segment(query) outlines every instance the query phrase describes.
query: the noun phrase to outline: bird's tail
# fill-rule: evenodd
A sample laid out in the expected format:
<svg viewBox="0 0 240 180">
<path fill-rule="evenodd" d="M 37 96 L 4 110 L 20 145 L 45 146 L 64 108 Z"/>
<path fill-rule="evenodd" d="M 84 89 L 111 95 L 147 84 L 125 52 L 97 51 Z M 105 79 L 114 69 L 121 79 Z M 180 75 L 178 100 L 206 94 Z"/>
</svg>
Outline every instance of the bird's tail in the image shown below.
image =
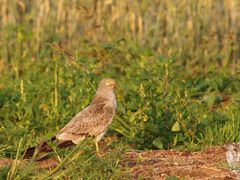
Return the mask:
<svg viewBox="0 0 240 180">
<path fill-rule="evenodd" d="M 53 150 L 48 144 L 45 140 L 44 142 L 43 142 L 36 146 L 28 148 L 25 152 L 24 157 L 24 159 L 30 159 L 36 152 L 36 155 L 43 152 L 52 152 Z M 57 146 L 57 147 L 62 148 L 68 147 L 73 145 L 75 144 L 71 141 L 64 141 L 62 142 L 57 142 Z M 52 137 L 54 138 L 51 138 L 51 142 L 56 142 L 56 137 Z"/>
</svg>

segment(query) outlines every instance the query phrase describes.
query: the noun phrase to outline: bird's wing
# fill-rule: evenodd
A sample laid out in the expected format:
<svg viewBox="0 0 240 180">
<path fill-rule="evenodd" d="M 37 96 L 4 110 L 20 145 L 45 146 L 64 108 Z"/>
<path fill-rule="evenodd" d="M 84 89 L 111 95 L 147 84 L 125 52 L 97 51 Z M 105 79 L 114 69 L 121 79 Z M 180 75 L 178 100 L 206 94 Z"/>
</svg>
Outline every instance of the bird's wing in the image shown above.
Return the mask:
<svg viewBox="0 0 240 180">
<path fill-rule="evenodd" d="M 84 138 L 86 136 L 96 136 L 103 132 L 107 127 L 110 123 L 115 113 L 115 111 L 114 107 L 110 107 L 105 105 L 104 101 L 99 103 L 90 104 L 90 105 L 80 112 L 74 117 L 72 119 L 65 127 L 60 130 L 56 136 L 59 140 L 71 140 L 77 142 Z"/>
</svg>

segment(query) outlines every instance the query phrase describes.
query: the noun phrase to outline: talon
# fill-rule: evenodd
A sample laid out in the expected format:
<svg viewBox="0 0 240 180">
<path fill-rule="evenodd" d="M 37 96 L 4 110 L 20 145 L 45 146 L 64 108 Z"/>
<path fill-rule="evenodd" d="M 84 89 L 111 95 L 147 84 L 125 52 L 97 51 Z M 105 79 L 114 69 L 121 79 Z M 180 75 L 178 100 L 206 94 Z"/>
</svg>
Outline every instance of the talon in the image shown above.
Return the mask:
<svg viewBox="0 0 240 180">
<path fill-rule="evenodd" d="M 97 152 L 97 155 L 99 158 L 104 156 L 106 154 L 104 153 Z"/>
</svg>

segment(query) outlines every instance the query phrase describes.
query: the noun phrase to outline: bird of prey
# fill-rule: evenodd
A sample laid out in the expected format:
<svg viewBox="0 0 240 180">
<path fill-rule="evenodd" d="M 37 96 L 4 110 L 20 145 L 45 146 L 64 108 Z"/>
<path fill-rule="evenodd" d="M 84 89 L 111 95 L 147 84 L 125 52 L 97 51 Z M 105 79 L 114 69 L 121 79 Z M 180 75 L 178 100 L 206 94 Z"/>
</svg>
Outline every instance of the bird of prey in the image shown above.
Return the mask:
<svg viewBox="0 0 240 180">
<path fill-rule="evenodd" d="M 112 120 L 115 114 L 117 105 L 114 90 L 116 86 L 116 82 L 111 78 L 105 78 L 100 81 L 96 93 L 90 105 L 81 111 L 70 120 L 56 135 L 56 136 L 51 139 L 51 141 L 57 141 L 59 147 L 65 147 L 73 144 L 77 144 L 86 138 L 91 136 L 95 138 L 96 151 L 99 156 L 99 150 L 98 143 L 107 131 L 108 127 Z M 32 157 L 37 147 L 38 154 L 40 152 L 49 152 L 53 150 L 48 146 L 47 142 L 44 142 L 37 146 L 27 149 L 25 153 L 25 158 Z"/>
</svg>

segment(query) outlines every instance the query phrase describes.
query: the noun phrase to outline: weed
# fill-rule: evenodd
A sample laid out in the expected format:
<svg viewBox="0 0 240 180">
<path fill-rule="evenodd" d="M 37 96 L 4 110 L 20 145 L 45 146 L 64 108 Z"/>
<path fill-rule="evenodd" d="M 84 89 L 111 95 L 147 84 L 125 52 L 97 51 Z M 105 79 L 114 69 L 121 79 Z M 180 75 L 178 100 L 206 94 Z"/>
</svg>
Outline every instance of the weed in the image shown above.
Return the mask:
<svg viewBox="0 0 240 180">
<path fill-rule="evenodd" d="M 3 1 L 0 16 L 0 114 L 0 157 L 16 159 L 10 168 L 2 168 L 0 177 L 11 179 L 18 178 L 40 178 L 102 179 L 129 178 L 129 172 L 123 172 L 118 163 L 121 153 L 132 146 L 138 149 L 180 149 L 197 150 L 206 146 L 222 144 L 226 142 L 240 142 L 239 128 L 240 124 L 240 108 L 239 43 L 240 16 L 238 11 L 239 1 L 185 1 L 154 1 L 150 3 L 146 1 L 96 1 L 92 4 L 87 1 L 44 1 Z M 118 104 L 117 113 L 106 136 L 117 135 L 118 142 L 110 146 L 113 153 L 100 160 L 94 156 L 91 142 L 84 142 L 80 151 L 71 157 L 68 150 L 64 151 L 57 150 L 52 155 L 63 161 L 54 169 L 39 169 L 33 160 L 21 169 L 17 162 L 21 157 L 20 153 L 30 146 L 34 146 L 43 140 L 49 139 L 61 128 L 78 112 L 87 106 L 95 93 L 97 84 L 102 77 L 112 77 L 118 82 L 118 89 L 116 93 Z"/>
</svg>

